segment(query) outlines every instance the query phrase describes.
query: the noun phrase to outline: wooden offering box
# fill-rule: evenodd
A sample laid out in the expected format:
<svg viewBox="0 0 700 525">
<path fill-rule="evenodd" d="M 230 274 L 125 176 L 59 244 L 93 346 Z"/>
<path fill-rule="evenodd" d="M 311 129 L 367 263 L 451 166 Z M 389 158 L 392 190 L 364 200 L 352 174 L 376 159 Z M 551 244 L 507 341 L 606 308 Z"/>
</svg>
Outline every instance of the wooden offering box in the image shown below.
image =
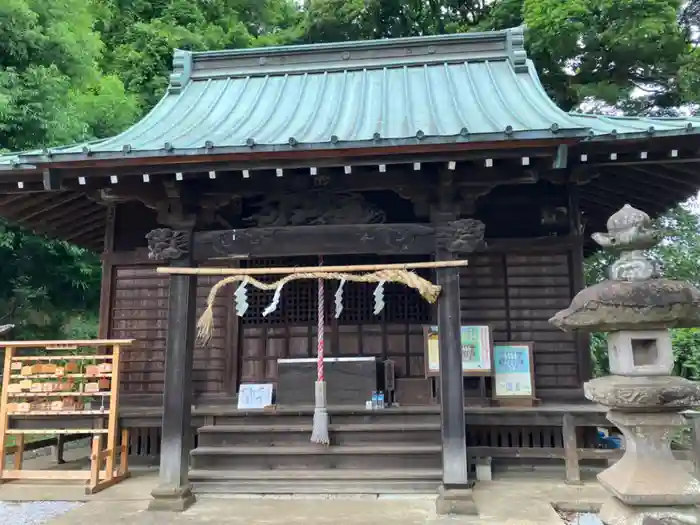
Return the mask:
<svg viewBox="0 0 700 525">
<path fill-rule="evenodd" d="M 122 431 L 120 444 L 117 435 L 117 417 L 119 390 L 119 369 L 121 348 L 133 345 L 133 340 L 93 340 L 89 341 L 59 341 L 1 342 L 0 346 L 5 348 L 4 374 L 0 403 L 0 480 L 30 479 L 39 480 L 86 480 L 86 493 L 91 494 L 117 483 L 129 475 L 127 459 L 128 431 Z M 67 433 L 93 435 L 90 471 L 30 471 L 22 469 L 25 433 L 38 434 Z M 12 421 L 15 416 L 24 419 L 34 416 L 43 416 L 40 421 L 48 426 L 24 430 Z M 7 435 L 16 435 L 17 445 L 13 469 L 6 468 Z M 74 417 L 93 421 L 91 428 L 75 428 L 66 421 Z M 102 434 L 106 434 L 106 448 L 103 448 Z M 106 352 L 98 352 L 98 348 L 106 348 Z"/>
</svg>

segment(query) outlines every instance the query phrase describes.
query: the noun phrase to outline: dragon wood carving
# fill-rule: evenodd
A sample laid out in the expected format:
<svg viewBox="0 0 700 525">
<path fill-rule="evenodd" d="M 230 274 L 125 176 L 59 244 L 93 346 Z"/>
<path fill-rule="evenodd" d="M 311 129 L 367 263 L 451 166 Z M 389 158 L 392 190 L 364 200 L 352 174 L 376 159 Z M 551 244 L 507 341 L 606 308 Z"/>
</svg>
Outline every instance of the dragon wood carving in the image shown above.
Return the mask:
<svg viewBox="0 0 700 525">
<path fill-rule="evenodd" d="M 258 212 L 246 218 L 246 222 L 258 227 L 270 227 L 312 225 L 368 224 L 386 223 L 386 216 L 384 212 L 367 201 L 360 193 L 332 193 L 324 191 L 313 191 L 302 194 L 287 195 L 283 197 L 271 197 L 264 199 L 260 205 Z"/>
</svg>

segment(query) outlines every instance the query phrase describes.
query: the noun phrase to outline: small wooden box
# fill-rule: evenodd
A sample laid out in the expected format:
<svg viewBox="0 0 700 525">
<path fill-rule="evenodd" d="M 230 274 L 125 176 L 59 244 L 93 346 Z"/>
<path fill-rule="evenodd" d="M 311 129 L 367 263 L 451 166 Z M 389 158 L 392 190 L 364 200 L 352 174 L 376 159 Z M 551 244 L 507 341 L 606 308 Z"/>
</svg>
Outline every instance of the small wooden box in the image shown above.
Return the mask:
<svg viewBox="0 0 700 525">
<path fill-rule="evenodd" d="M 19 393 L 22 391 L 22 387 L 20 383 L 12 383 L 7 385 L 7 392 L 10 393 Z"/>
<path fill-rule="evenodd" d="M 45 364 L 41 365 L 41 372 L 39 373 L 46 374 L 51 374 L 51 375 L 56 373 L 57 367 L 55 364 Z"/>
<path fill-rule="evenodd" d="M 21 372 L 20 372 L 22 376 L 30 376 L 34 374 L 32 365 L 26 365 L 21 367 Z"/>
<path fill-rule="evenodd" d="M 69 392 L 73 390 L 74 386 L 74 382 L 71 380 L 64 380 L 57 383 L 56 384 L 56 390 L 62 392 Z"/>
<path fill-rule="evenodd" d="M 106 362 L 98 365 L 98 372 L 101 374 L 107 374 L 112 372 L 113 366 L 112 368 L 112 363 Z"/>
<path fill-rule="evenodd" d="M 43 383 L 33 383 L 30 388 L 30 392 L 35 393 L 39 393 L 44 391 L 43 388 Z"/>
<path fill-rule="evenodd" d="M 99 392 L 100 388 L 100 386 L 98 382 L 89 382 L 91 383 L 86 383 L 84 387 L 84 392 L 89 393 L 95 393 Z"/>
<path fill-rule="evenodd" d="M 20 380 L 18 384 L 19 384 L 21 390 L 30 391 L 33 383 L 33 381 L 29 379 L 22 379 L 24 380 Z"/>
<path fill-rule="evenodd" d="M 30 403 L 27 402 L 17 403 L 17 407 L 16 411 L 19 412 L 29 412 L 32 408 Z"/>
<path fill-rule="evenodd" d="M 64 366 L 64 372 L 65 374 L 69 374 L 78 373 L 80 368 L 79 369 L 79 364 L 75 362 L 67 362 Z"/>
<path fill-rule="evenodd" d="M 14 371 L 21 371 L 22 369 L 22 363 L 18 361 L 11 363 L 11 370 Z"/>
<path fill-rule="evenodd" d="M 85 376 L 88 377 L 95 377 L 99 375 L 100 374 L 98 365 L 87 365 L 85 368 Z"/>
</svg>

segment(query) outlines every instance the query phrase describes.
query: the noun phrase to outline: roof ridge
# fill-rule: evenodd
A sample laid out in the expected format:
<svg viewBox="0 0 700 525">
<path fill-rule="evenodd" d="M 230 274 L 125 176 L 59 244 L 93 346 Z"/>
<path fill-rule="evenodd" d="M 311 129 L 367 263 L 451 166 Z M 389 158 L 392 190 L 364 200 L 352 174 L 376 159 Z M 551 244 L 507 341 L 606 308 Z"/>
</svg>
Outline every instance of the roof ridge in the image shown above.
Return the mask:
<svg viewBox="0 0 700 525">
<path fill-rule="evenodd" d="M 196 52 L 176 49 L 173 56 L 173 66 L 169 89 L 170 93 L 178 93 L 190 80 L 211 78 L 217 76 L 265 75 L 291 73 L 295 74 L 320 70 L 396 67 L 446 62 L 495 60 L 509 60 L 516 72 L 527 72 L 527 55 L 524 44 L 524 26 L 497 31 L 382 39 L 361 41 L 295 45 Z"/>
</svg>

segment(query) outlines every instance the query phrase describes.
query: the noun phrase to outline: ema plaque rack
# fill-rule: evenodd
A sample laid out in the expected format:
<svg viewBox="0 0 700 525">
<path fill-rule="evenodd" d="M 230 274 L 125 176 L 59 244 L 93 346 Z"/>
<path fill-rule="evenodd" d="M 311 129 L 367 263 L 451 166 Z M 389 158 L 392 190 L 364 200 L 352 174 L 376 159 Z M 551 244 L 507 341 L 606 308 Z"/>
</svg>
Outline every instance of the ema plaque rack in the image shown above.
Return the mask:
<svg viewBox="0 0 700 525">
<path fill-rule="evenodd" d="M 17 341 L 0 343 L 5 352 L 0 403 L 0 480 L 86 480 L 86 494 L 93 494 L 117 483 L 129 476 L 127 455 L 128 431 L 123 429 L 118 444 L 118 418 L 120 355 L 123 349 L 133 344 L 133 340 L 78 340 L 72 341 Z M 30 470 L 22 468 L 25 436 L 37 434 L 57 435 L 62 434 L 83 434 L 92 436 L 89 471 L 77 470 Z M 14 455 L 14 468 L 8 469 L 6 463 L 9 436 L 15 436 L 17 446 Z"/>
</svg>

